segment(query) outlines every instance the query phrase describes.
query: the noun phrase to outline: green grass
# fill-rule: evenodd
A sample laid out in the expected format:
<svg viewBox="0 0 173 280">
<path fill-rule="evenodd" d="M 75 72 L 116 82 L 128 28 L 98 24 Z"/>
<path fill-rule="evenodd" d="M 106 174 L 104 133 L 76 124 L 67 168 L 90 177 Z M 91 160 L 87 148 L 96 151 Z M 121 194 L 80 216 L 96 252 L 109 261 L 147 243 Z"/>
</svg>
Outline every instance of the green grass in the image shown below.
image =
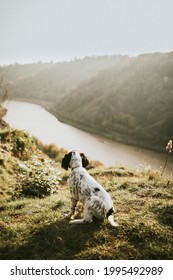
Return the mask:
<svg viewBox="0 0 173 280">
<path fill-rule="evenodd" d="M 63 152 L 52 146 L 46 148 L 46 153 L 51 155 L 52 159 L 38 149 L 37 143 L 24 132 L 7 129 L 0 131 L 1 141 L 0 148 L 0 259 L 10 260 L 17 259 L 76 259 L 80 260 L 89 259 L 135 259 L 173 259 L 173 181 L 151 171 L 145 172 L 139 172 L 122 167 L 114 167 L 106 168 L 97 162 L 90 163 L 96 167 L 88 171 L 110 194 L 116 207 L 115 219 L 120 227 L 112 228 L 106 219 L 102 222 L 95 220 L 92 224 L 76 225 L 71 225 L 65 216 L 70 210 L 70 195 L 67 183 L 70 171 L 61 170 L 59 161 Z M 83 206 L 79 203 L 76 215 L 80 218 L 83 214 Z M 36 188 L 37 192 L 33 194 L 32 188 Z M 45 147 L 40 144 L 44 152 Z M 44 185 L 44 193 L 42 188 Z"/>
<path fill-rule="evenodd" d="M 111 227 L 105 218 L 104 222 L 95 221 L 91 224 L 79 225 L 70 225 L 64 215 L 70 208 L 70 197 L 66 179 L 70 173 L 66 172 L 61 172 L 62 182 L 59 186 L 58 193 L 41 199 L 37 198 L 26 198 L 22 197 L 15 200 L 9 198 L 3 201 L 0 206 L 0 213 L 1 217 L 0 228 L 0 259 L 89 259 L 173 259 L 173 203 L 172 199 L 173 195 L 173 183 L 152 172 L 144 173 L 140 173 L 120 167 L 107 168 L 102 167 L 90 170 L 90 172 L 106 189 L 111 195 L 114 201 L 116 208 L 115 220 L 119 223 L 119 227 L 115 228 Z M 79 204 L 77 216 L 82 216 L 82 205 Z"/>
</svg>

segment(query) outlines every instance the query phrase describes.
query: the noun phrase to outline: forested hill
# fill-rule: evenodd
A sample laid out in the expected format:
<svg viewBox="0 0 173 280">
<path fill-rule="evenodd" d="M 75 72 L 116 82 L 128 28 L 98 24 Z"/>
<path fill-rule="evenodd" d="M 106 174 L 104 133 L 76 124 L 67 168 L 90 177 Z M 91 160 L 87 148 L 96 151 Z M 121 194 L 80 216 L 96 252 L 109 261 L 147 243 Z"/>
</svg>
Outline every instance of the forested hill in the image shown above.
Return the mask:
<svg viewBox="0 0 173 280">
<path fill-rule="evenodd" d="M 136 57 L 120 56 L 87 57 L 83 59 L 74 60 L 70 62 L 54 63 L 40 63 L 25 65 L 12 65 L 0 67 L 0 76 L 4 76 L 7 82 L 10 81 L 9 90 L 9 97 L 36 102 L 43 104 L 61 120 L 72 124 L 90 132 L 97 133 L 122 142 L 134 144 L 152 148 L 164 149 L 165 145 L 169 139 L 173 139 L 173 52 L 168 53 L 157 53 L 140 55 Z"/>
<path fill-rule="evenodd" d="M 92 78 L 88 81 L 83 82 L 66 97 L 62 99 L 57 111 L 62 114 L 62 118 L 69 122 L 72 122 L 91 131 L 128 143 L 137 143 L 143 146 L 152 148 L 160 147 L 164 148 L 167 141 L 173 137 L 173 52 L 164 54 L 158 53 L 142 55 L 134 58 L 127 58 L 110 68 L 99 72 L 96 77 Z"/>
<path fill-rule="evenodd" d="M 61 97 L 65 95 L 74 88 L 81 82 L 90 78 L 95 75 L 101 70 L 110 67 L 114 65 L 127 56 L 114 55 L 116 56 L 87 57 L 83 59 L 76 59 L 72 61 L 68 62 L 51 63 L 44 63 L 40 62 L 32 64 L 26 64 L 22 65 L 18 64 L 0 67 L 0 75 L 5 77 L 6 80 L 10 82 L 10 87 L 9 93 L 11 98 L 18 98 L 53 102 L 55 105 L 55 101 L 59 101 Z"/>
</svg>

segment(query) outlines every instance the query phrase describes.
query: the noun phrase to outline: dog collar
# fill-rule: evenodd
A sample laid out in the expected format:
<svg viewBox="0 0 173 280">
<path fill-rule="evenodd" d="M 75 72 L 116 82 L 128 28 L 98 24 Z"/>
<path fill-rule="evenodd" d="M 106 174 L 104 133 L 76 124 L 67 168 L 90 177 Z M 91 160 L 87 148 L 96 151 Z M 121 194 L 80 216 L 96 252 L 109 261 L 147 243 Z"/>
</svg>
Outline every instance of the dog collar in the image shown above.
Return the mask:
<svg viewBox="0 0 173 280">
<path fill-rule="evenodd" d="M 76 167 L 71 168 L 72 171 L 77 168 L 82 167 L 80 165 L 78 166 L 74 166 Z"/>
</svg>

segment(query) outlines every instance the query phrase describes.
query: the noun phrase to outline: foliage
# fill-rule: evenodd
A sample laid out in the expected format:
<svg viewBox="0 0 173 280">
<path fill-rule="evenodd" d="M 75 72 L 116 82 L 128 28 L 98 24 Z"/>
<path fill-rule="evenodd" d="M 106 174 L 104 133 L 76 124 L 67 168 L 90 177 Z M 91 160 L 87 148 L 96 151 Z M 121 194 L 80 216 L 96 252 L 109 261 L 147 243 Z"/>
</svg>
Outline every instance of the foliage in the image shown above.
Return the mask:
<svg viewBox="0 0 173 280">
<path fill-rule="evenodd" d="M 16 130 L 8 128 L 0 131 L 0 136 L 1 144 L 7 146 L 7 149 L 10 149 L 11 153 L 15 156 L 23 160 L 25 160 L 29 159 L 31 155 L 35 152 L 36 148 L 34 139 L 30 137 L 29 138 L 29 134 L 25 132 L 20 130 Z"/>
<path fill-rule="evenodd" d="M 4 197 L 16 199 L 18 197 L 24 196 L 33 197 L 38 197 L 40 198 L 51 194 L 57 192 L 59 182 L 61 179 L 59 176 L 60 173 L 58 165 L 56 164 L 49 158 L 38 149 L 35 142 L 35 139 L 31 138 L 28 133 L 18 130 L 14 130 L 10 128 L 7 128 L 0 131 L 0 137 L 1 141 L 0 146 L 0 179 L 1 193 Z"/>
<path fill-rule="evenodd" d="M 36 156 L 31 158 L 25 165 L 21 164 L 19 166 L 18 171 L 20 175 L 20 184 L 16 183 L 15 193 L 15 197 L 18 196 L 24 195 L 28 197 L 37 197 L 42 198 L 45 196 L 47 196 L 57 192 L 58 190 L 58 185 L 60 180 L 61 180 L 59 176 L 60 172 L 56 169 L 58 168 L 54 166 L 51 160 L 42 158 L 43 159 L 39 160 L 38 156 Z"/>
<path fill-rule="evenodd" d="M 50 144 L 46 145 L 41 142 L 40 140 L 36 139 L 35 140 L 36 144 L 39 150 L 40 150 L 44 153 L 50 158 L 54 160 L 56 162 L 61 162 L 62 159 L 65 153 L 68 153 L 66 152 L 68 151 L 63 148 L 59 148 L 54 144 Z"/>
</svg>

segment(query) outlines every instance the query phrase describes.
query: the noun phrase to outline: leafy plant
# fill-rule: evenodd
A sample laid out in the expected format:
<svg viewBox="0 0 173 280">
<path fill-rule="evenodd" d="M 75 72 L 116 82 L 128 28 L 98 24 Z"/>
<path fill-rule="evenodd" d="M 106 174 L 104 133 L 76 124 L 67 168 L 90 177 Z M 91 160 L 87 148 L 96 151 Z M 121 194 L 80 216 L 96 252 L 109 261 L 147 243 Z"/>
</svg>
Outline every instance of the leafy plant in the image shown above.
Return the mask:
<svg viewBox="0 0 173 280">
<path fill-rule="evenodd" d="M 46 145 L 41 142 L 40 140 L 36 139 L 35 138 L 36 145 L 38 148 L 40 150 L 47 155 L 52 159 L 57 162 L 61 162 L 62 159 L 65 153 L 69 152 L 63 148 L 59 148 L 54 144 L 50 144 Z"/>
<path fill-rule="evenodd" d="M 29 197 L 37 197 L 42 198 L 57 192 L 58 190 L 58 186 L 59 182 L 61 179 L 59 175 L 60 173 L 57 168 L 58 167 L 53 167 L 52 162 L 52 161 L 48 159 L 42 159 L 42 161 L 38 160 L 38 158 L 33 158 L 25 164 L 27 165 L 22 167 L 20 171 L 21 172 L 20 179 L 21 177 L 20 183 L 16 188 L 16 194 L 14 194 L 18 196 L 23 195 Z"/>
<path fill-rule="evenodd" d="M 7 128 L 9 129 L 0 130 L 0 137 L 1 143 L 3 143 L 6 145 L 8 145 L 8 147 L 11 151 L 13 155 L 21 159 L 22 160 L 28 160 L 33 154 L 36 150 L 36 147 L 34 139 L 30 137 L 28 133 L 24 131 L 19 130 L 15 130 Z"/>
</svg>

